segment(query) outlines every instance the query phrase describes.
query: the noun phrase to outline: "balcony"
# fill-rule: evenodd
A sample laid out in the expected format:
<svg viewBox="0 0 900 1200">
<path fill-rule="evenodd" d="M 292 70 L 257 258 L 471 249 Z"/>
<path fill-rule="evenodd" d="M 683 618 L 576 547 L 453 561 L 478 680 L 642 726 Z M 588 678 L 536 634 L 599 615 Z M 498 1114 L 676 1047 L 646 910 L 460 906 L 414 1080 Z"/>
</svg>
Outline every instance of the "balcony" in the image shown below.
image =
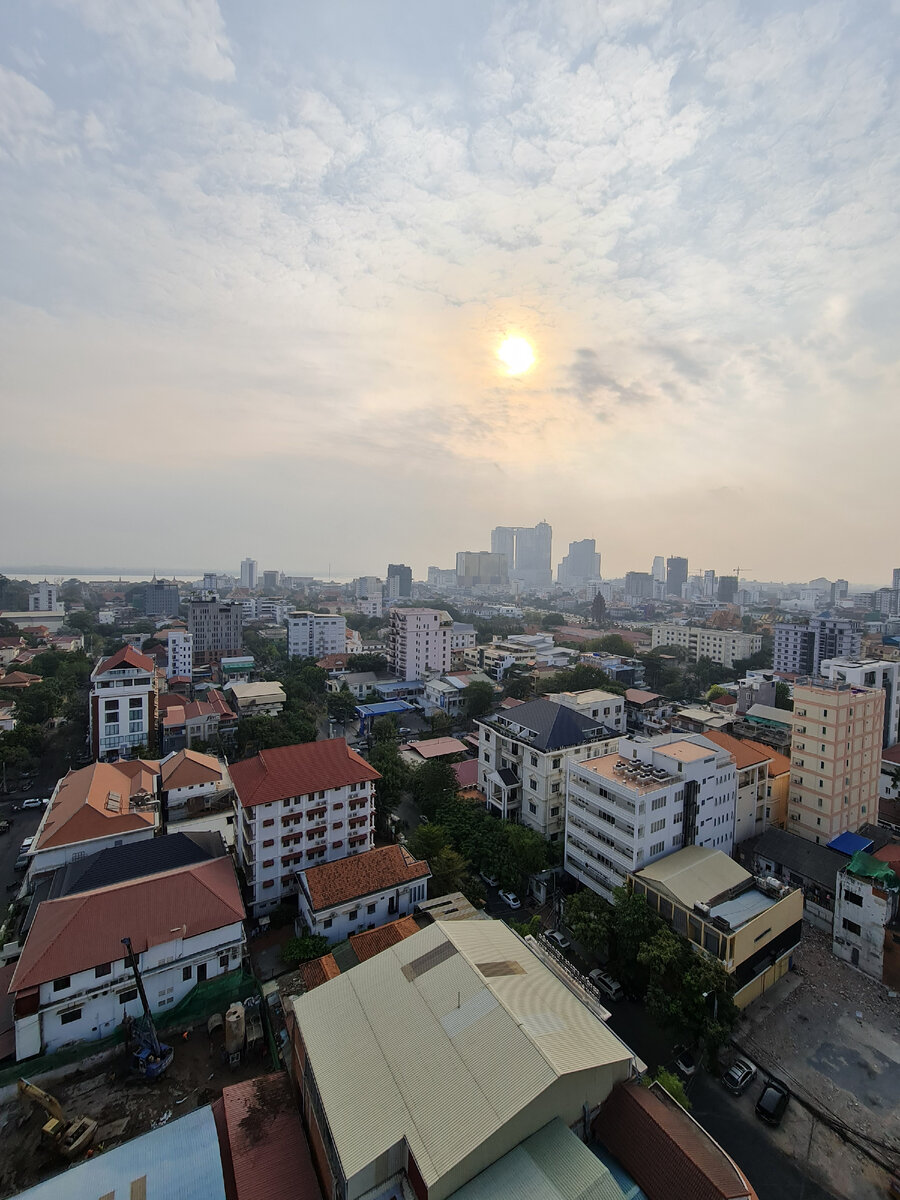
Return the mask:
<svg viewBox="0 0 900 1200">
<path fill-rule="evenodd" d="M 577 828 L 585 835 L 594 839 L 602 846 L 603 852 L 610 855 L 619 860 L 621 864 L 626 870 L 632 868 L 634 861 L 634 857 L 631 849 L 627 849 L 590 826 L 570 816 L 568 823 L 569 828 Z"/>
</svg>

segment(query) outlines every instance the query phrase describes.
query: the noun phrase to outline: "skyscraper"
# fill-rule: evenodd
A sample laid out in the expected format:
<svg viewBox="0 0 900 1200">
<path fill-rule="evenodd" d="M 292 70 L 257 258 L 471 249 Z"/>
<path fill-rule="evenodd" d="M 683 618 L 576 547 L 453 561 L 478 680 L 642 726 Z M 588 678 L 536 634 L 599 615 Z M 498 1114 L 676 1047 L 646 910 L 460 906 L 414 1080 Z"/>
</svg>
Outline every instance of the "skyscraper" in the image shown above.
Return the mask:
<svg viewBox="0 0 900 1200">
<path fill-rule="evenodd" d="M 507 561 L 508 571 L 512 574 L 515 568 L 515 551 L 516 531 L 515 527 L 496 527 L 491 534 L 491 552 L 495 554 L 503 554 Z"/>
<path fill-rule="evenodd" d="M 387 595 L 389 599 L 407 598 L 411 596 L 412 580 L 412 571 L 410 567 L 404 564 L 389 564 L 387 569 L 386 582 Z"/>
<path fill-rule="evenodd" d="M 241 587 L 247 589 L 254 590 L 257 586 L 257 582 L 258 566 L 257 561 L 248 557 L 241 561 Z"/>
<path fill-rule="evenodd" d="M 491 532 L 491 553 L 506 555 L 510 578 L 535 588 L 548 587 L 552 581 L 552 527 L 543 520 L 534 527 L 497 527 Z"/>
<path fill-rule="evenodd" d="M 583 585 L 589 579 L 600 578 L 600 556 L 596 551 L 596 541 L 592 538 L 570 543 L 568 553 L 560 562 L 557 571 L 557 582 L 562 585 L 577 586 Z"/>
<path fill-rule="evenodd" d="M 666 578 L 668 595 L 682 598 L 682 589 L 688 578 L 688 559 L 681 557 L 668 557 L 667 562 L 667 574 Z"/>
<path fill-rule="evenodd" d="M 666 582 L 666 569 L 664 556 L 658 555 L 653 558 L 652 572 L 651 572 L 653 580 L 659 582 Z"/>
</svg>

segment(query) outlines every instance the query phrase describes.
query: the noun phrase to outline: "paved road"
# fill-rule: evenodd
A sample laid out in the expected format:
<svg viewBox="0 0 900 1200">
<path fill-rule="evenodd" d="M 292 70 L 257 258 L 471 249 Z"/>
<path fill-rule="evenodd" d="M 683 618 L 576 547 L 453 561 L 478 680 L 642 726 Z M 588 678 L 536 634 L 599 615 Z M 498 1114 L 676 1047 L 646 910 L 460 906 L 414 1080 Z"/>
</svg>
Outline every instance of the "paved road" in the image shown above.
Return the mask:
<svg viewBox="0 0 900 1200">
<path fill-rule="evenodd" d="M 21 883 L 25 873 L 16 873 L 13 868 L 22 842 L 25 838 L 33 835 L 41 819 L 43 809 L 32 809 L 21 812 L 13 812 L 14 805 L 19 802 L 5 797 L 0 799 L 0 819 L 9 819 L 12 824 L 9 832 L 0 836 L 0 913 L 4 910 L 14 893 L 6 891 L 7 886 L 15 882 Z"/>
</svg>

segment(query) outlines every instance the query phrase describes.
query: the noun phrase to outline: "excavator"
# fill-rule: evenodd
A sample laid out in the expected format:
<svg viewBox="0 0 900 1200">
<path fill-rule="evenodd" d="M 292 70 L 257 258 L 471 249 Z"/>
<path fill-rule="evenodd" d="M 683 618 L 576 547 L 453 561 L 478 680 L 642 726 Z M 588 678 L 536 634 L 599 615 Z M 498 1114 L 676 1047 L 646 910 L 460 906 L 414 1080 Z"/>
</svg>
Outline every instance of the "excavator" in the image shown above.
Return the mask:
<svg viewBox="0 0 900 1200">
<path fill-rule="evenodd" d="M 161 1077 L 171 1064 L 174 1057 L 173 1047 L 159 1041 L 130 937 L 120 939 L 126 950 L 126 960 L 131 968 L 144 1012 L 144 1021 L 142 1026 L 138 1027 L 136 1038 L 130 1030 L 128 1040 L 134 1042 L 133 1067 L 136 1073 L 148 1081 L 153 1081 Z"/>
<path fill-rule="evenodd" d="M 95 1119 L 84 1116 L 72 1119 L 66 1117 L 59 1102 L 56 1098 L 24 1078 L 20 1078 L 16 1087 L 20 1100 L 29 1099 L 44 1109 L 49 1118 L 42 1128 L 42 1135 L 66 1160 L 75 1160 L 90 1147 L 94 1139 L 98 1125 Z"/>
</svg>

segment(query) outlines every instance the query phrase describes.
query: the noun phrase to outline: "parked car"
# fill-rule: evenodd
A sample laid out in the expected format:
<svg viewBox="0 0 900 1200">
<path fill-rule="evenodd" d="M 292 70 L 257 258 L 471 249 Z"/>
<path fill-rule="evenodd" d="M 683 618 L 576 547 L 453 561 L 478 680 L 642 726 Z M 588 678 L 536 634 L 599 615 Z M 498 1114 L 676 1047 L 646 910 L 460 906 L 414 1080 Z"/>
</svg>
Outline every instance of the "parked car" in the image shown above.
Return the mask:
<svg viewBox="0 0 900 1200">
<path fill-rule="evenodd" d="M 695 1053 L 687 1049 L 683 1049 L 679 1054 L 676 1060 L 675 1066 L 679 1073 L 686 1078 L 691 1078 L 696 1075 L 699 1068 L 699 1062 Z"/>
<path fill-rule="evenodd" d="M 618 1001 L 624 998 L 624 992 L 621 984 L 605 971 L 598 969 L 593 969 L 588 976 L 589 980 L 609 999 L 613 1001 Z"/>
<path fill-rule="evenodd" d="M 484 883 L 490 887 L 494 887 L 495 888 L 499 886 L 499 879 L 495 876 L 481 871 L 480 876 Z"/>
<path fill-rule="evenodd" d="M 49 803 L 49 799 L 30 798 L 24 800 L 21 805 L 21 809 L 28 809 L 39 808 Z"/>
<path fill-rule="evenodd" d="M 755 1106 L 756 1115 L 765 1122 L 773 1126 L 779 1126 L 789 1103 L 790 1094 L 787 1088 L 774 1079 L 769 1079 L 759 1097 Z"/>
<path fill-rule="evenodd" d="M 0 834 L 4 834 L 8 832 L 11 828 L 10 821 L 5 819 L 0 821 Z"/>
<path fill-rule="evenodd" d="M 559 930 L 552 930 L 546 934 L 547 939 L 555 944 L 562 950 L 570 949 L 571 943 Z"/>
<path fill-rule="evenodd" d="M 521 907 L 521 903 L 516 894 L 510 891 L 500 891 L 499 896 L 500 900 L 506 904 L 510 909 L 518 909 Z"/>
<path fill-rule="evenodd" d="M 22 872 L 27 870 L 30 862 L 29 855 L 20 853 L 14 864 L 14 872 Z"/>
<path fill-rule="evenodd" d="M 757 1067 L 744 1058 L 737 1058 L 723 1075 L 721 1081 L 725 1087 L 735 1095 L 741 1095 L 751 1085 L 757 1074 Z"/>
</svg>

